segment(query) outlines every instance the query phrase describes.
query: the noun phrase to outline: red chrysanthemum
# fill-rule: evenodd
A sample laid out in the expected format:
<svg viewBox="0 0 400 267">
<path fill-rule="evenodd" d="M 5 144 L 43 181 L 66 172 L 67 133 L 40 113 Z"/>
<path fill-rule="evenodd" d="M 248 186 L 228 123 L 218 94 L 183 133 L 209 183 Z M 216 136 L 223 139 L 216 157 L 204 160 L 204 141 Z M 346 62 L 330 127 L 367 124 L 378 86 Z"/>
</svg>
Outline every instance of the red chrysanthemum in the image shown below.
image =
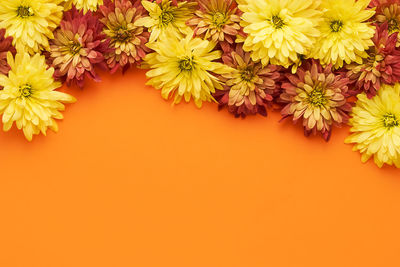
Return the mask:
<svg viewBox="0 0 400 267">
<path fill-rule="evenodd" d="M 232 0 L 198 0 L 199 8 L 195 13 L 193 18 L 186 23 L 194 28 L 194 34 L 219 43 L 224 48 L 224 52 L 228 46 L 233 44 L 241 28 L 240 25 L 240 17 L 236 2 Z"/>
<path fill-rule="evenodd" d="M 0 74 L 8 74 L 10 67 L 7 62 L 7 52 L 9 51 L 15 54 L 16 52 L 15 48 L 12 46 L 12 42 L 13 38 L 9 37 L 5 38 L 5 34 L 6 30 L 4 29 L 0 29 Z"/>
<path fill-rule="evenodd" d="M 316 60 L 310 60 L 303 63 L 303 65 L 298 69 L 296 74 L 286 73 L 286 80 L 282 85 L 282 91 L 280 100 L 287 105 L 281 111 L 283 118 L 292 118 L 294 122 L 302 121 L 306 137 L 312 133 L 321 132 L 324 139 L 328 141 L 331 135 L 332 125 L 339 126 L 348 121 L 352 105 L 347 101 L 350 96 L 348 92 L 349 79 L 341 75 L 337 75 L 331 71 L 333 66 L 329 65 L 324 69 Z"/>
<path fill-rule="evenodd" d="M 134 22 L 143 17 L 144 9 L 139 0 L 134 4 L 129 0 L 116 0 L 112 2 L 108 0 L 100 9 L 103 16 L 100 20 L 105 26 L 103 31 L 107 37 L 111 51 L 105 55 L 107 64 L 113 74 L 120 66 L 124 71 L 132 65 L 132 64 L 140 62 L 150 50 L 146 45 L 149 39 L 150 35 L 144 26 L 136 26 Z"/>
<path fill-rule="evenodd" d="M 50 49 L 49 58 L 51 66 L 55 68 L 55 77 L 62 80 L 66 80 L 68 86 L 74 81 L 79 87 L 83 87 L 85 76 L 96 81 L 101 81 L 95 71 L 96 65 L 107 69 L 104 59 L 104 54 L 109 51 L 109 40 L 104 40 L 106 36 L 102 32 L 103 26 L 91 11 L 85 14 L 74 9 L 64 13 L 64 17 L 59 27 L 54 34 L 55 38 L 50 41 Z"/>
<path fill-rule="evenodd" d="M 220 78 L 224 85 L 224 90 L 217 90 L 214 96 L 219 103 L 220 108 L 227 106 L 228 110 L 237 117 L 249 115 L 258 113 L 265 116 L 267 115 L 267 107 L 271 105 L 273 99 L 273 95 L 278 91 L 278 87 L 277 82 L 280 77 L 279 67 L 274 65 L 263 66 L 260 62 L 256 63 L 251 60 L 250 53 L 243 52 L 242 45 L 237 44 L 235 50 L 227 53 L 222 58 L 224 63 L 234 69 L 231 73 L 221 75 Z"/>
<path fill-rule="evenodd" d="M 372 20 L 379 25 L 386 23 L 388 24 L 388 28 L 389 34 L 400 31 L 400 4 L 399 0 L 372 0 L 369 6 L 372 8 L 376 8 L 376 12 Z M 400 47 L 400 36 L 398 36 L 396 47 Z"/>
<path fill-rule="evenodd" d="M 373 97 L 380 88 L 382 83 L 393 84 L 400 81 L 400 50 L 396 46 L 398 32 L 395 32 L 389 35 L 387 22 L 385 23 L 379 27 L 377 26 L 375 35 L 373 38 L 374 46 L 367 51 L 369 57 L 364 59 L 363 60 L 362 64 L 354 63 L 346 66 L 347 71 L 347 75 L 355 84 L 355 93 L 366 92 L 369 98 Z"/>
</svg>

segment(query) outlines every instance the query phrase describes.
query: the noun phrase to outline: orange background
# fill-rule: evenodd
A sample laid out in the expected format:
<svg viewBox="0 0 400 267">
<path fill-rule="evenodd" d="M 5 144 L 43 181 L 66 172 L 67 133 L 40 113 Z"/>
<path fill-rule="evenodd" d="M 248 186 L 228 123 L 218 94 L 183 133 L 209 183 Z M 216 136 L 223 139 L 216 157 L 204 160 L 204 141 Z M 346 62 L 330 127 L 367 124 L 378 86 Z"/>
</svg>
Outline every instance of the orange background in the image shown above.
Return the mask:
<svg viewBox="0 0 400 267">
<path fill-rule="evenodd" d="M 272 111 L 267 119 L 260 116 L 237 120 L 226 111 L 217 112 L 215 105 L 207 104 L 200 111 L 192 104 L 183 104 L 173 107 L 161 99 L 159 92 L 145 85 L 144 70 L 131 70 L 124 76 L 118 74 L 111 76 L 104 74 L 102 84 L 90 83 L 83 91 L 75 88 L 67 90 L 78 98 L 78 103 L 68 106 L 58 134 L 49 132 L 48 137 L 36 136 L 31 144 L 25 141 L 22 134 L 13 129 L 8 133 L 0 132 L 0 215 L 0 267 L 129 267 L 331 267 L 394 267 L 400 266 L 400 171 L 389 167 L 380 170 L 371 162 L 364 165 L 360 162 L 360 155 L 351 151 L 351 146 L 342 143 L 349 129 L 334 130 L 332 141 L 326 144 L 320 137 L 304 138 L 301 129 L 288 122 L 278 123 L 279 114 Z"/>
</svg>

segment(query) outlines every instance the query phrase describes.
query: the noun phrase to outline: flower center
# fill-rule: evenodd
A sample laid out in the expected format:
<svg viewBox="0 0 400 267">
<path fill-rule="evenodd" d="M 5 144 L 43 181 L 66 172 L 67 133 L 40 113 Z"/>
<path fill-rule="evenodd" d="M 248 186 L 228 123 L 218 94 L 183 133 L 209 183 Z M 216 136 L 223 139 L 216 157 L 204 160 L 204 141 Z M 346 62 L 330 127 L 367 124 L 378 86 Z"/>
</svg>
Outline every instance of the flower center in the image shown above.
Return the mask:
<svg viewBox="0 0 400 267">
<path fill-rule="evenodd" d="M 399 30 L 399 24 L 397 20 L 393 18 L 388 20 L 388 29 L 389 33 L 391 33 L 395 32 Z"/>
<path fill-rule="evenodd" d="M 399 121 L 395 115 L 390 113 L 388 113 L 383 116 L 383 123 L 385 128 L 391 129 L 391 128 L 399 126 Z"/>
<path fill-rule="evenodd" d="M 71 41 L 69 45 L 69 52 L 73 55 L 75 55 L 79 53 L 82 47 L 80 43 L 78 42 Z"/>
<path fill-rule="evenodd" d="M 330 27 L 332 32 L 338 32 L 342 30 L 343 26 L 343 22 L 339 20 L 333 20 L 332 22 L 331 20 Z"/>
<path fill-rule="evenodd" d="M 270 20 L 273 27 L 277 29 L 281 29 L 285 24 L 282 18 L 276 15 L 274 15 Z"/>
<path fill-rule="evenodd" d="M 320 107 L 324 106 L 327 102 L 327 100 L 324 92 L 322 88 L 318 87 L 317 86 L 308 96 L 308 101 L 312 106 L 316 107 Z"/>
<path fill-rule="evenodd" d="M 182 71 L 190 71 L 194 68 L 194 64 L 195 64 L 193 60 L 193 57 L 185 57 L 185 58 L 179 61 L 179 69 Z"/>
<path fill-rule="evenodd" d="M 26 18 L 32 16 L 33 16 L 33 12 L 31 7 L 27 6 L 19 6 L 17 10 L 17 15 L 22 18 Z"/>
<path fill-rule="evenodd" d="M 242 70 L 241 71 L 240 75 L 242 80 L 248 82 L 250 82 L 254 77 L 254 72 L 252 68 L 251 67 L 247 67 Z"/>
<path fill-rule="evenodd" d="M 220 12 L 215 12 L 212 16 L 212 22 L 216 27 L 220 29 L 221 28 L 225 25 L 226 21 L 226 17 L 224 13 Z"/>
<path fill-rule="evenodd" d="M 369 52 L 368 56 L 367 61 L 371 62 L 375 62 L 376 60 L 376 50 L 374 49 L 370 49 Z"/>
<path fill-rule="evenodd" d="M 375 63 L 377 64 L 383 60 L 385 58 L 382 55 L 378 54 L 375 48 L 376 47 L 372 47 L 372 48 L 368 50 L 368 58 L 366 60 L 369 64 L 374 65 Z"/>
<path fill-rule="evenodd" d="M 32 89 L 31 85 L 27 84 L 26 84 L 22 86 L 20 86 L 19 91 L 21 95 L 21 96 L 25 97 L 29 97 L 32 93 Z"/>
<path fill-rule="evenodd" d="M 174 20 L 174 16 L 172 12 L 170 11 L 162 11 L 162 12 L 159 18 L 162 25 L 166 26 L 167 25 L 173 21 Z"/>
<path fill-rule="evenodd" d="M 114 39 L 122 43 L 128 42 L 131 38 L 131 33 L 127 28 L 123 27 L 118 27 L 120 28 L 116 29 Z"/>
</svg>

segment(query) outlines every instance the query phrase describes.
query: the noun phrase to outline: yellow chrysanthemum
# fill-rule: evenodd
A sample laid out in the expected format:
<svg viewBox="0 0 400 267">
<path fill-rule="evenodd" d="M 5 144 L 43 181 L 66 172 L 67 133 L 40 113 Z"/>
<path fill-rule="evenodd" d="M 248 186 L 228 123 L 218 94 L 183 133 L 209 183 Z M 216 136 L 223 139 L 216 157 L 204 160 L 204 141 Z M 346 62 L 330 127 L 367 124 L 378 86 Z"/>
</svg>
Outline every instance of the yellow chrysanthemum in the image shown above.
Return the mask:
<svg viewBox="0 0 400 267">
<path fill-rule="evenodd" d="M 92 11 L 96 11 L 98 7 L 98 6 L 103 5 L 103 0 L 65 0 L 65 9 L 68 10 L 72 7 L 72 3 L 78 10 L 83 10 L 83 13 L 86 14 L 89 10 Z"/>
<path fill-rule="evenodd" d="M 314 45 L 320 34 L 317 27 L 321 19 L 322 12 L 319 9 L 321 0 L 241 0 L 239 7 L 244 13 L 242 16 L 242 25 L 244 28 L 244 32 L 248 34 L 243 47 L 245 51 L 250 52 L 253 60 L 256 61 L 260 60 L 264 66 L 270 63 L 277 65 L 282 65 L 287 68 L 293 63 L 299 61 L 299 55 L 307 55 L 310 50 Z"/>
<path fill-rule="evenodd" d="M 355 143 L 353 150 L 362 152 L 362 161 L 365 162 L 373 156 L 376 164 L 381 167 L 385 164 L 394 165 L 400 169 L 400 83 L 393 86 L 383 85 L 376 96 L 369 100 L 365 93 L 358 95 L 357 103 L 352 112 L 353 117 L 350 121 L 352 135 L 346 139 L 346 143 Z"/>
<path fill-rule="evenodd" d="M 67 103 L 76 102 L 75 98 L 67 94 L 53 90 L 61 86 L 61 84 L 54 81 L 53 77 L 54 69 L 52 68 L 47 69 L 44 56 L 37 54 L 31 57 L 28 53 L 18 53 L 14 59 L 11 53 L 8 53 L 7 60 L 11 68 L 8 77 L 4 75 L 0 75 L 0 87 L 4 87 L 0 92 L 0 113 L 2 116 L 3 127 L 4 131 L 8 131 L 12 126 L 15 120 L 18 129 L 23 129 L 26 138 L 31 142 L 33 134 L 38 134 L 41 132 L 46 136 L 47 127 L 57 132 L 58 128 L 55 119 L 62 119 L 63 115 L 59 111 L 64 110 L 64 105 L 60 102 Z"/>
<path fill-rule="evenodd" d="M 32 54 L 38 52 L 42 49 L 48 49 L 49 47 L 48 39 L 54 38 L 53 33 L 54 29 L 58 26 L 61 20 L 63 8 L 58 5 L 59 0 L 0 0 L 0 28 L 6 28 L 6 36 L 13 36 L 13 44 L 19 52 L 26 51 Z"/>
<path fill-rule="evenodd" d="M 203 101 L 209 101 L 214 100 L 211 94 L 215 92 L 215 89 L 223 89 L 219 81 L 213 74 L 224 74 L 232 71 L 232 69 L 222 63 L 214 62 L 213 61 L 221 58 L 221 51 L 213 51 L 216 44 L 199 38 L 193 38 L 193 32 L 184 38 L 178 38 L 173 35 L 168 35 L 155 42 L 147 45 L 156 52 L 148 54 L 145 58 L 145 63 L 152 69 L 145 74 L 150 79 L 147 84 L 161 90 L 162 97 L 168 99 L 174 96 L 174 103 L 180 103 L 183 97 L 187 103 L 191 98 L 193 97 L 195 104 L 200 108 Z"/>
<path fill-rule="evenodd" d="M 157 40 L 160 35 L 164 35 L 166 33 L 174 35 L 178 37 L 182 37 L 187 35 L 191 30 L 189 26 L 185 24 L 193 15 L 197 4 L 193 2 L 189 3 L 185 1 L 183 2 L 179 2 L 177 6 L 172 5 L 170 0 L 164 0 L 159 4 L 151 2 L 147 0 L 143 0 L 142 3 L 143 7 L 149 12 L 149 16 L 141 18 L 135 22 L 135 26 L 144 26 L 148 28 L 151 33 L 149 42 L 153 42 Z"/>
<path fill-rule="evenodd" d="M 375 29 L 369 22 L 365 22 L 374 15 L 375 11 L 370 9 L 366 10 L 370 0 L 324 0 L 322 6 L 324 10 L 324 19 L 319 28 L 321 33 L 321 36 L 317 43 L 313 54 L 314 58 L 320 59 L 322 64 L 332 64 L 337 68 L 342 67 L 344 62 L 348 64 L 354 61 L 360 64 L 362 63 L 362 59 L 368 56 L 365 50 L 374 45 L 371 39 L 374 35 Z"/>
</svg>

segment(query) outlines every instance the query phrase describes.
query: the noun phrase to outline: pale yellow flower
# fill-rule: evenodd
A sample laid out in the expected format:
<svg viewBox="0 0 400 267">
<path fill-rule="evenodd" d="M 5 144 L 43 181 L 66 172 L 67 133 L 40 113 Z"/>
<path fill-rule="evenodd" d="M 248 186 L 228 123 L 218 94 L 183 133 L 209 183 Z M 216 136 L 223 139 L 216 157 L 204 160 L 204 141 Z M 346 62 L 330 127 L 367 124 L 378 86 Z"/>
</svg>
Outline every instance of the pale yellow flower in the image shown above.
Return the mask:
<svg viewBox="0 0 400 267">
<path fill-rule="evenodd" d="M 75 98 L 65 93 L 53 91 L 62 85 L 53 79 L 54 68 L 47 68 L 44 57 L 37 54 L 31 57 L 28 53 L 18 53 L 14 59 L 11 53 L 8 53 L 7 60 L 11 68 L 8 76 L 0 75 L 0 87 L 4 87 L 0 92 L 0 113 L 2 116 L 3 127 L 4 131 L 8 131 L 15 122 L 18 129 L 22 129 L 27 139 L 31 141 L 33 135 L 41 132 L 46 136 L 47 127 L 57 132 L 58 128 L 55 119 L 62 119 L 63 115 L 59 112 L 64 110 L 64 105 L 60 102 L 67 103 L 76 102 Z"/>
<path fill-rule="evenodd" d="M 191 32 L 190 27 L 186 25 L 186 21 L 188 21 L 193 15 L 197 4 L 193 2 L 179 2 L 177 6 L 172 5 L 170 0 L 164 0 L 159 4 L 151 2 L 147 0 L 143 0 L 142 3 L 143 7 L 149 12 L 149 16 L 138 19 L 135 23 L 136 26 L 144 26 L 148 29 L 151 34 L 149 42 L 153 42 L 157 40 L 160 35 L 164 35 L 166 34 L 173 35 L 177 37 L 182 37 L 186 35 Z"/>
<path fill-rule="evenodd" d="M 242 16 L 242 24 L 244 31 L 248 35 L 243 46 L 244 50 L 251 53 L 252 59 L 255 61 L 261 60 L 263 65 L 272 64 L 288 67 L 299 60 L 299 55 L 307 55 L 316 42 L 320 34 L 317 28 L 321 20 L 322 13 L 319 9 L 321 1 L 317 0 L 241 0 L 239 7 L 244 13 Z"/>
<path fill-rule="evenodd" d="M 32 54 L 38 52 L 42 49 L 48 49 L 49 47 L 48 39 L 54 38 L 53 33 L 61 21 L 63 8 L 58 5 L 59 1 L 55 0 L 0 0 L 0 28 L 6 28 L 6 36 L 13 36 L 13 44 L 19 52 L 26 51 Z"/>
<path fill-rule="evenodd" d="M 393 165 L 400 169 L 400 84 L 395 84 L 394 86 L 382 85 L 376 96 L 370 100 L 365 93 L 358 95 L 358 101 L 352 111 L 352 119 L 350 119 L 351 131 L 353 134 L 346 139 L 345 143 L 354 143 L 353 151 L 359 151 L 362 155 L 362 161 L 366 163 L 372 156 L 376 164 L 381 168 L 384 164 Z"/>
<path fill-rule="evenodd" d="M 162 97 L 166 99 L 174 97 L 174 103 L 180 103 L 183 97 L 187 103 L 192 97 L 196 105 L 200 108 L 203 101 L 211 101 L 215 99 L 212 96 L 216 89 L 223 89 L 218 78 L 213 74 L 224 74 L 232 71 L 232 69 L 225 65 L 214 61 L 221 58 L 221 51 L 213 51 L 216 44 L 199 38 L 192 38 L 193 34 L 189 34 L 184 38 L 178 38 L 173 34 L 167 35 L 156 42 L 147 45 L 156 52 L 147 55 L 144 60 L 151 70 L 146 73 L 146 77 L 150 78 L 147 84 L 161 90 Z"/>
<path fill-rule="evenodd" d="M 98 6 L 103 5 L 103 0 L 65 0 L 65 4 L 64 5 L 66 10 L 70 9 L 72 7 L 72 3 L 76 8 L 78 10 L 83 10 L 84 15 L 85 14 L 89 11 L 96 11 L 98 7 Z"/>
<path fill-rule="evenodd" d="M 344 62 L 348 64 L 354 61 L 360 64 L 362 63 L 362 58 L 368 57 L 366 51 L 369 47 L 374 45 L 371 39 L 374 35 L 375 29 L 367 20 L 373 16 L 375 11 L 370 9 L 366 9 L 371 0 L 324 0 L 322 6 L 325 11 L 323 17 L 324 19 L 319 28 L 321 34 L 320 38 L 316 44 L 313 55 L 314 58 L 320 59 L 322 64 L 332 64 L 337 68 L 343 67 Z"/>
</svg>

